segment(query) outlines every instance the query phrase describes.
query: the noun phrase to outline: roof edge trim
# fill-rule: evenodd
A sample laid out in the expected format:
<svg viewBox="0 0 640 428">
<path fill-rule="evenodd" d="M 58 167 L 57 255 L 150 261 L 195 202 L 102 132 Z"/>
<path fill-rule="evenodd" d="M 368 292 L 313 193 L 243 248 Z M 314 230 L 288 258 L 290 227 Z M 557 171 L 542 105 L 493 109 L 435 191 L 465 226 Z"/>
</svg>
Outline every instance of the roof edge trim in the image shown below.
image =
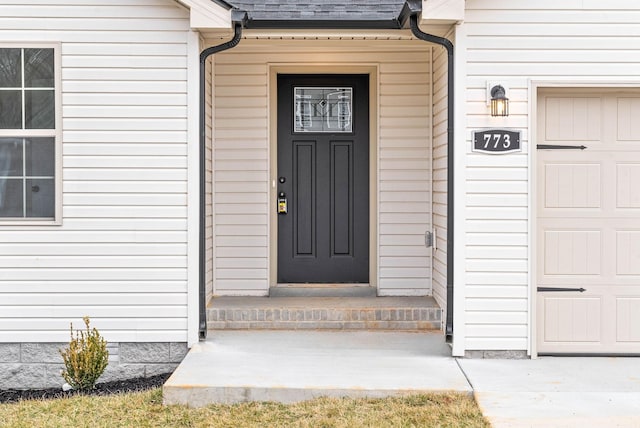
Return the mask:
<svg viewBox="0 0 640 428">
<path fill-rule="evenodd" d="M 234 6 L 227 2 L 223 0 L 209 0 L 212 2 L 217 4 L 222 7 L 227 8 L 225 9 L 230 10 L 234 8 Z"/>
<path fill-rule="evenodd" d="M 233 28 L 231 13 L 233 7 L 223 0 L 174 0 L 178 3 L 188 8 L 190 13 L 190 27 L 193 29 L 223 29 L 227 30 Z"/>
</svg>

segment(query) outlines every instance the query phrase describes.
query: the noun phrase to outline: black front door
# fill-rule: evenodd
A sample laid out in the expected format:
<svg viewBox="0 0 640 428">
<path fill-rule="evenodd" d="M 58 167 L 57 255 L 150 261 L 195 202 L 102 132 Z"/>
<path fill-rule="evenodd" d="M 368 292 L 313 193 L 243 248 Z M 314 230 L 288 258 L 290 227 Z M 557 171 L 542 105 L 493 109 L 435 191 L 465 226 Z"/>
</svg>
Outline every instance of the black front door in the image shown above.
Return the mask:
<svg viewBox="0 0 640 428">
<path fill-rule="evenodd" d="M 278 80 L 278 251 L 278 283 L 369 283 L 369 81 L 367 75 L 279 75 Z"/>
</svg>

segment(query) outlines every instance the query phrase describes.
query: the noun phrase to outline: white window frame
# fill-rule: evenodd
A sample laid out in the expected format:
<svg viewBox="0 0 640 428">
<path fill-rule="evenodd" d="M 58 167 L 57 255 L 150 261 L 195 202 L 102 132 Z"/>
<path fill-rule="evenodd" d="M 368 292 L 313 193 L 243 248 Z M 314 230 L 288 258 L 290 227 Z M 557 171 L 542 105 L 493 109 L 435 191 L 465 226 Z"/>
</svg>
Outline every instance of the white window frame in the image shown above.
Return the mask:
<svg viewBox="0 0 640 428">
<path fill-rule="evenodd" d="M 55 164 L 54 169 L 55 173 L 54 210 L 54 215 L 53 219 L 34 218 L 22 217 L 0 218 L 0 226 L 23 226 L 28 225 L 41 226 L 51 225 L 53 226 L 62 224 L 62 198 L 63 194 L 62 187 L 63 183 L 62 176 L 62 104 L 61 97 L 62 85 L 61 70 L 62 66 L 61 59 L 61 47 L 60 43 L 6 43 L 0 42 L 0 48 L 20 48 L 53 49 L 54 53 L 54 84 L 55 127 L 53 130 L 31 129 L 13 130 L 15 129 L 0 129 L 0 138 L 7 137 L 23 138 L 40 137 L 53 137 L 55 150 Z"/>
</svg>

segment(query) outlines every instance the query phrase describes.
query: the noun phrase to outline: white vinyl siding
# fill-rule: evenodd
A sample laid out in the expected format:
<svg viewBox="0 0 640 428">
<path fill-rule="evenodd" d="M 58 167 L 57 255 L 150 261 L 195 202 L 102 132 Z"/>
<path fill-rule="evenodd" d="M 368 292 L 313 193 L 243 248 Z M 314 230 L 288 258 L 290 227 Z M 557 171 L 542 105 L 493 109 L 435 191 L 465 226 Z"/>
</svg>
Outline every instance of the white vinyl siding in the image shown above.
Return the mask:
<svg viewBox="0 0 640 428">
<path fill-rule="evenodd" d="M 529 350 L 529 287 L 537 287 L 529 282 L 529 245 L 531 238 L 528 234 L 529 211 L 528 154 L 533 151 L 535 142 L 530 142 L 528 129 L 530 118 L 529 80 L 609 82 L 637 79 L 640 54 L 640 33 L 637 28 L 640 17 L 640 4 L 633 2 L 567 1 L 487 0 L 467 0 L 464 25 L 467 35 L 466 91 L 468 116 L 466 132 L 468 148 L 473 130 L 489 127 L 512 128 L 522 131 L 522 153 L 494 156 L 467 152 L 467 168 L 466 243 L 456 242 L 456 246 L 466 244 L 466 302 L 465 325 L 467 350 L 509 349 Z M 502 83 L 509 86 L 510 114 L 509 118 L 491 118 L 485 101 L 487 81 Z"/>
<path fill-rule="evenodd" d="M 424 232 L 430 229 L 430 153 L 430 108 L 431 68 L 430 46 L 421 41 L 341 40 L 244 40 L 239 46 L 216 56 L 214 80 L 216 126 L 214 133 L 215 246 L 215 294 L 265 295 L 269 286 L 269 152 L 268 72 L 270 64 L 358 66 L 379 66 L 378 164 L 379 268 L 378 286 L 380 294 L 431 294 L 429 250 L 424 246 Z"/>
<path fill-rule="evenodd" d="M 216 119 L 214 131 L 214 192 L 215 252 L 214 293 L 218 295 L 231 294 L 266 294 L 268 289 L 267 257 L 268 253 L 267 231 L 268 191 L 267 71 L 266 60 L 261 64 L 246 63 L 236 66 L 232 60 L 243 47 L 238 45 L 234 50 L 217 54 L 214 63 L 214 114 Z"/>
<path fill-rule="evenodd" d="M 431 228 L 431 46 L 423 42 L 415 42 L 424 44 L 416 51 L 399 54 L 386 53 L 380 56 L 379 163 L 379 260 L 378 295 L 431 295 L 431 250 L 424 246 L 424 233 Z"/>
<path fill-rule="evenodd" d="M 68 340 L 69 321 L 81 326 L 81 316 L 88 315 L 109 341 L 187 341 L 187 36 L 189 28 L 188 12 L 169 0 L 86 0 L 78 1 L 38 0 L 23 2 L 3 0 L 0 21 L 0 41 L 10 43 L 59 42 L 62 55 L 62 120 L 63 210 L 61 226 L 3 226 L 0 235 L 0 341 L 35 341 L 62 342 Z"/>
<path fill-rule="evenodd" d="M 213 198 L 213 129 L 214 125 L 213 104 L 214 99 L 213 92 L 213 63 L 215 56 L 211 56 L 207 59 L 206 68 L 206 81 L 205 92 L 206 120 L 205 124 L 206 138 L 206 152 L 205 199 L 205 205 L 206 225 L 205 229 L 206 249 L 205 261 L 206 270 L 205 277 L 206 299 L 207 303 L 213 294 L 214 237 Z"/>
</svg>

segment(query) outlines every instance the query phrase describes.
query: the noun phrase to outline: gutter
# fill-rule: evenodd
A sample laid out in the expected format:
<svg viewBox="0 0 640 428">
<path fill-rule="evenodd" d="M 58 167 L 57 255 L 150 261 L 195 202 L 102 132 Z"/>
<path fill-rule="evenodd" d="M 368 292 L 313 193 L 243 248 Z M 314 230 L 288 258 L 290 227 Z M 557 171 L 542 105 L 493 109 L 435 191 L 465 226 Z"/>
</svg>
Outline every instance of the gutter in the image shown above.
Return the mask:
<svg viewBox="0 0 640 428">
<path fill-rule="evenodd" d="M 444 47 L 447 52 L 447 167 L 447 288 L 445 336 L 447 343 L 452 343 L 453 337 L 453 302 L 454 280 L 454 242 L 453 238 L 454 226 L 454 161 L 454 47 L 451 41 L 445 38 L 423 32 L 418 25 L 418 16 L 421 12 L 422 1 L 407 0 L 398 19 L 404 24 L 408 20 L 412 34 L 419 39 L 428 42 L 437 44 Z"/>
<path fill-rule="evenodd" d="M 285 19 L 279 20 L 253 19 L 249 18 L 244 28 L 251 29 L 342 29 L 361 30 L 384 29 L 391 29 L 396 30 L 403 29 L 398 19 L 378 20 L 335 20 L 313 19 Z"/>
<path fill-rule="evenodd" d="M 199 336 L 201 340 L 206 339 L 207 334 L 206 311 L 206 238 L 204 233 L 206 226 L 206 116 L 206 61 L 212 55 L 237 46 L 241 39 L 243 26 L 247 18 L 246 12 L 237 10 L 232 10 L 231 15 L 232 22 L 234 26 L 234 35 L 232 39 L 219 45 L 213 46 L 206 49 L 201 52 L 199 60 L 200 69 L 199 96 L 199 154 L 200 158 L 199 163 L 200 172 L 199 183 Z"/>
</svg>

